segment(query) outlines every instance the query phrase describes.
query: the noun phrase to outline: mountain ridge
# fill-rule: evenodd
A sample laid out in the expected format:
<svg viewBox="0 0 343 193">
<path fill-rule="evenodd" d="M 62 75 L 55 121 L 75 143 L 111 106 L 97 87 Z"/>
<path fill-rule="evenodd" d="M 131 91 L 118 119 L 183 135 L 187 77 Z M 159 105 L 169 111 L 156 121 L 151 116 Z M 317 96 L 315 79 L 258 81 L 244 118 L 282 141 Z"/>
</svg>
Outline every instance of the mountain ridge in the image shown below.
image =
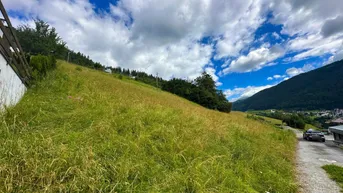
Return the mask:
<svg viewBox="0 0 343 193">
<path fill-rule="evenodd" d="M 263 90 L 244 100 L 236 101 L 233 105 L 233 109 L 242 111 L 251 110 L 279 109 L 296 110 L 332 109 L 337 108 L 343 108 L 343 60 L 341 60 L 322 67 L 293 77 L 273 87 Z"/>
</svg>

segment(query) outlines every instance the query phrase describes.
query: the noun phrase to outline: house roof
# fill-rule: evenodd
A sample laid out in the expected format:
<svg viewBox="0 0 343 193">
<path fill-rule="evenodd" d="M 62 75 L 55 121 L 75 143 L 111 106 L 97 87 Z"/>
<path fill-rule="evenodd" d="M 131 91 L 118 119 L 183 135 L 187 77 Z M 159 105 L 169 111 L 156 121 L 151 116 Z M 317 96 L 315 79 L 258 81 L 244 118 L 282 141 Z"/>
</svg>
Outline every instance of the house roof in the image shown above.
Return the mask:
<svg viewBox="0 0 343 193">
<path fill-rule="evenodd" d="M 343 118 L 339 118 L 337 119 L 330 121 L 333 123 L 343 123 Z"/>
<path fill-rule="evenodd" d="M 340 126 L 335 126 L 329 127 L 329 129 L 331 132 L 338 133 L 343 135 L 343 125 L 338 125 Z"/>
</svg>

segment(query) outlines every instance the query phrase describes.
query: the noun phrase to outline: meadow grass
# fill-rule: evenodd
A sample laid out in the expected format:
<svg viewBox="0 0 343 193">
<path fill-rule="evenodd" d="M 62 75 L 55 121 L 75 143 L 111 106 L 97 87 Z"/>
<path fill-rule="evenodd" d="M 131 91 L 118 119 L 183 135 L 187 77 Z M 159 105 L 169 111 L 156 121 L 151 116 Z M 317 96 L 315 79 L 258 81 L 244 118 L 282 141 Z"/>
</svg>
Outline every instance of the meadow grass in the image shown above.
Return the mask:
<svg viewBox="0 0 343 193">
<path fill-rule="evenodd" d="M 261 117 L 265 120 L 275 125 L 282 125 L 282 120 L 277 119 L 263 116 L 256 115 L 260 117 Z"/>
<path fill-rule="evenodd" d="M 206 109 L 177 96 L 129 79 L 119 79 L 110 74 L 76 66 L 59 60 L 57 70 L 50 72 L 45 79 L 37 83 L 35 87 L 29 89 L 18 105 L 8 109 L 0 118 L 0 192 L 267 192 L 298 192 L 294 174 L 294 164 L 296 139 L 293 133 L 276 129 L 270 125 L 246 118 L 246 114 L 238 112 L 228 114 Z"/>
<path fill-rule="evenodd" d="M 320 129 L 319 128 L 315 126 L 310 124 L 306 124 L 305 126 L 305 130 L 311 129 L 318 130 L 322 130 Z"/>
<path fill-rule="evenodd" d="M 277 119 L 263 116 L 257 115 L 255 115 L 262 118 L 266 121 L 272 124 L 277 125 L 282 125 L 282 120 Z M 322 130 L 317 127 L 311 124 L 306 124 L 305 127 L 304 131 L 305 130 L 311 129 L 318 130 Z"/>
<path fill-rule="evenodd" d="M 321 167 L 329 174 L 330 178 L 338 183 L 341 188 L 341 192 L 343 192 L 343 167 L 342 167 L 335 165 L 325 165 Z"/>
</svg>

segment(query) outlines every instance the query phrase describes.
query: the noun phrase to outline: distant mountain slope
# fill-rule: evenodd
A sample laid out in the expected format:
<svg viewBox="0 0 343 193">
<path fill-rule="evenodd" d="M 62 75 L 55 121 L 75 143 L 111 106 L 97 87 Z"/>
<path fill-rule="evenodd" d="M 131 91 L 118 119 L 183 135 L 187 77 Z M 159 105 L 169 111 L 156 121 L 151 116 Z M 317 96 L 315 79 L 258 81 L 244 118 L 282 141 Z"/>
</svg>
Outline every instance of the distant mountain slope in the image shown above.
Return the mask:
<svg viewBox="0 0 343 193">
<path fill-rule="evenodd" d="M 324 109 L 343 108 L 343 60 L 336 62 L 317 69 L 294 77 L 275 86 L 260 92 L 247 99 L 234 102 L 233 109 L 242 111 L 251 110 L 276 109 L 305 109 L 309 110 L 314 109 Z"/>
</svg>

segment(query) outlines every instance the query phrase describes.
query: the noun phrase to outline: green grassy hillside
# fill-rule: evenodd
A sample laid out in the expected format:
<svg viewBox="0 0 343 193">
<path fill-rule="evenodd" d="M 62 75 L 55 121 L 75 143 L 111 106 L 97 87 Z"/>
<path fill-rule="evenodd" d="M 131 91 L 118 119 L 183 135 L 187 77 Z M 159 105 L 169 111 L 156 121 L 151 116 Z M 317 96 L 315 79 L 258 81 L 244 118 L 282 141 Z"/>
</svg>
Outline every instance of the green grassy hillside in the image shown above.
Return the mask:
<svg viewBox="0 0 343 193">
<path fill-rule="evenodd" d="M 60 61 L 56 70 L 48 74 L 47 78 L 29 90 L 17 106 L 9 109 L 6 114 L 1 116 L 0 131 L 0 192 L 163 192 L 297 192 L 294 175 L 295 137 L 290 131 L 282 131 L 254 120 L 247 119 L 244 113 L 234 112 L 227 114 L 209 110 L 176 96 L 128 79 L 121 80 L 112 75 L 84 68 L 80 68 Z"/>
</svg>

